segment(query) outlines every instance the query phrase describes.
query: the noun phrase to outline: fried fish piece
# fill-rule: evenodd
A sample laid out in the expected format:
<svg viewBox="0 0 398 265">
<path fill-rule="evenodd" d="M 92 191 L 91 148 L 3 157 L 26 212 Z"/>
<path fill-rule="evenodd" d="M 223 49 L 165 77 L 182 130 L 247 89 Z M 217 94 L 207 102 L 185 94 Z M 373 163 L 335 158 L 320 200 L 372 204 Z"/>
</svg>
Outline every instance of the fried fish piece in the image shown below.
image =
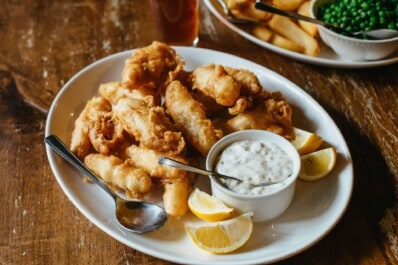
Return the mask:
<svg viewBox="0 0 398 265">
<path fill-rule="evenodd" d="M 101 97 L 94 97 L 87 102 L 83 110 L 75 121 L 74 128 L 72 132 L 70 148 L 72 152 L 76 154 L 80 158 L 84 158 L 90 151 L 94 147 L 99 152 L 104 152 L 109 151 L 109 146 L 119 141 L 119 137 L 122 137 L 121 131 L 110 121 L 109 116 L 112 110 L 111 104 L 105 99 Z"/>
<path fill-rule="evenodd" d="M 117 104 L 118 100 L 122 98 L 132 98 L 144 100 L 149 106 L 160 105 L 161 97 L 160 93 L 156 93 L 156 91 L 148 89 L 143 88 L 135 89 L 128 89 L 124 87 L 121 82 L 109 82 L 100 85 L 98 90 L 100 95 L 106 99 L 112 104 Z"/>
<path fill-rule="evenodd" d="M 188 211 L 188 200 L 189 196 L 192 186 L 189 179 L 185 177 L 181 178 L 163 179 L 162 180 L 164 191 L 162 198 L 163 200 L 165 209 L 168 214 L 172 216 L 181 216 L 185 215 Z"/>
<path fill-rule="evenodd" d="M 224 68 L 230 76 L 232 76 L 235 82 L 240 86 L 241 90 L 241 95 L 244 96 L 255 96 L 259 94 L 262 90 L 262 87 L 257 76 L 251 71 L 247 69 L 239 68 L 234 68 L 225 66 Z"/>
<path fill-rule="evenodd" d="M 126 149 L 126 153 L 129 158 L 127 162 L 136 167 L 144 169 L 151 177 L 158 178 L 164 178 L 168 179 L 179 178 L 183 178 L 187 176 L 187 172 L 183 170 L 166 166 L 160 165 L 158 162 L 159 157 L 166 156 L 184 163 L 187 163 L 183 157 L 160 152 L 155 150 L 140 146 L 132 145 Z"/>
<path fill-rule="evenodd" d="M 233 106 L 240 95 L 240 87 L 235 81 L 232 76 L 228 74 L 228 73 L 224 67 L 220 65 L 210 64 L 196 68 L 191 75 L 192 83 L 192 90 L 198 89 L 205 95 L 214 98 L 217 103 L 224 106 Z"/>
<path fill-rule="evenodd" d="M 180 56 L 176 52 L 176 51 L 166 44 L 155 40 L 152 44 L 136 50 L 132 54 L 126 61 L 122 74 L 122 85 L 128 89 L 147 89 L 159 91 L 160 88 L 172 80 L 183 70 L 184 62 Z"/>
<path fill-rule="evenodd" d="M 102 116 L 95 122 L 93 122 L 92 127 L 89 131 L 89 137 L 92 145 L 96 151 L 102 154 L 109 154 L 123 142 L 125 137 L 123 133 L 123 129 L 120 124 L 116 122 L 113 118 L 112 112 L 108 112 Z"/>
<path fill-rule="evenodd" d="M 280 92 L 272 92 L 274 93 L 263 92 L 261 97 L 257 98 L 256 99 L 252 108 L 241 113 L 230 119 L 225 123 L 224 128 L 227 133 L 229 133 L 240 130 L 253 129 L 259 129 L 271 131 L 285 137 L 292 141 L 295 137 L 291 120 L 292 113 L 292 109 Z"/>
<path fill-rule="evenodd" d="M 94 173 L 116 189 L 123 189 L 128 197 L 139 197 L 146 193 L 150 192 L 154 186 L 150 177 L 144 169 L 136 168 L 117 157 L 112 155 L 93 154 L 86 155 L 84 162 Z"/>
<path fill-rule="evenodd" d="M 215 129 L 210 119 L 207 118 L 203 106 L 193 98 L 186 87 L 178 81 L 172 81 L 167 87 L 165 91 L 165 105 L 169 113 L 178 127 L 183 133 L 189 143 L 204 156 L 206 156 L 213 144 L 222 137 L 222 131 Z"/>
<path fill-rule="evenodd" d="M 230 107 L 229 112 L 234 115 L 244 111 L 248 107 L 250 107 L 252 99 L 262 91 L 262 87 L 256 75 L 252 71 L 241 68 L 235 68 L 213 64 L 209 64 L 198 68 L 194 70 L 191 76 L 192 83 L 192 87 L 194 90 L 198 90 L 202 93 L 194 96 L 200 100 L 207 99 L 203 96 L 206 96 L 214 99 L 217 104 Z M 211 104 L 206 104 L 207 106 Z"/>
<path fill-rule="evenodd" d="M 178 132 L 165 113 L 163 107 L 159 106 L 149 106 L 142 100 L 130 98 L 121 98 L 113 108 L 114 117 L 128 133 L 134 136 L 136 140 L 140 142 L 140 145 L 156 150 L 172 154 L 179 154 L 185 149 L 185 140 L 180 132 Z"/>
</svg>

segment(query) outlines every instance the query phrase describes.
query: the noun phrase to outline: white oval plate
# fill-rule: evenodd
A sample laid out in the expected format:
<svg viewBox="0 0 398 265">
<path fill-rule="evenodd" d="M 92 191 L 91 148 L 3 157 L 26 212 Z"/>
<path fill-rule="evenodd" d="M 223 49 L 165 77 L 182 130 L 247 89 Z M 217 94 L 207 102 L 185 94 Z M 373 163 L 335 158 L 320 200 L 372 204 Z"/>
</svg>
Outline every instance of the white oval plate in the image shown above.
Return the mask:
<svg viewBox="0 0 398 265">
<path fill-rule="evenodd" d="M 259 39 L 250 34 L 227 20 L 223 14 L 220 5 L 216 2 L 219 0 L 204 0 L 205 4 L 216 17 L 230 29 L 248 40 L 274 52 L 295 60 L 311 64 L 339 68 L 368 68 L 392 64 L 398 62 L 398 51 L 388 57 L 380 60 L 368 61 L 352 61 L 344 58 L 335 53 L 335 52 L 322 42 L 320 54 L 314 57 L 284 49 Z"/>
<path fill-rule="evenodd" d="M 345 210 L 350 199 L 353 186 L 353 168 L 350 153 L 345 141 L 336 125 L 323 108 L 299 87 L 283 77 L 268 69 L 244 59 L 224 53 L 204 49 L 187 47 L 175 47 L 176 51 L 185 59 L 187 70 L 192 70 L 196 67 L 210 63 L 217 63 L 234 67 L 243 67 L 252 70 L 258 77 L 263 86 L 269 90 L 281 91 L 293 107 L 294 126 L 316 132 L 324 138 L 326 143 L 335 147 L 338 153 L 337 164 L 331 175 L 319 181 L 311 183 L 298 182 L 293 202 L 286 212 L 274 220 L 255 224 L 254 232 L 247 244 L 234 253 L 223 255 L 213 255 L 196 247 L 184 230 L 184 224 L 196 222 L 196 218 L 191 213 L 181 218 L 170 218 L 164 227 L 155 232 L 143 235 L 125 232 L 118 227 L 114 220 L 114 202 L 105 192 L 95 185 L 86 183 L 82 179 L 80 173 L 46 147 L 47 154 L 50 164 L 58 183 L 71 201 L 88 219 L 102 230 L 117 240 L 144 253 L 169 261 L 186 264 L 248 264 L 276 262 L 301 252 L 313 245 L 326 235 L 338 222 Z M 98 94 L 97 89 L 101 83 L 119 80 L 125 60 L 131 55 L 132 51 L 126 51 L 102 59 L 88 66 L 74 76 L 58 93 L 50 109 L 46 126 L 46 135 L 54 134 L 69 145 L 74 122 L 84 106 L 87 100 Z M 207 189 L 208 179 L 202 177 L 202 187 Z"/>
</svg>

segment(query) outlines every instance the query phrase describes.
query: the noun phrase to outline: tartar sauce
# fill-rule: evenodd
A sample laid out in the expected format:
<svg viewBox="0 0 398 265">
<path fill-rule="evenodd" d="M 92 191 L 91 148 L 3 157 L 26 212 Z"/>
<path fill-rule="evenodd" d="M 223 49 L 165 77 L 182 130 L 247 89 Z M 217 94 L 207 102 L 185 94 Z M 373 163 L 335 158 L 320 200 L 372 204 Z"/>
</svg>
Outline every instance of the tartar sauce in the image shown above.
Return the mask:
<svg viewBox="0 0 398 265">
<path fill-rule="evenodd" d="M 244 181 L 242 182 L 231 179 L 220 179 L 225 186 L 231 190 L 241 194 L 252 195 L 265 195 L 281 188 L 284 184 L 280 183 L 269 186 L 259 187 L 253 187 L 249 184 L 254 184 L 269 181 L 281 182 L 292 175 L 293 167 L 293 160 L 277 144 L 265 141 L 247 140 L 233 142 L 222 151 L 217 162 L 215 170 L 219 173 L 235 177 Z"/>
</svg>

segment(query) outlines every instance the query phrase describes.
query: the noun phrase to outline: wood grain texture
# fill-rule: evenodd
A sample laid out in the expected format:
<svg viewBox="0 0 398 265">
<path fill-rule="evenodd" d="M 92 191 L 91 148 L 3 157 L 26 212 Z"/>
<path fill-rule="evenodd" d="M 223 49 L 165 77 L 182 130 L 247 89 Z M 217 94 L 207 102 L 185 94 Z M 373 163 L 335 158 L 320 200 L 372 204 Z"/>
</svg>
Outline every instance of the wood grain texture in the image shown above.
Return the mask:
<svg viewBox="0 0 398 265">
<path fill-rule="evenodd" d="M 107 235 L 88 221 L 70 202 L 57 183 L 48 164 L 44 146 L 44 132 L 47 111 L 58 91 L 78 70 L 99 59 L 117 52 L 146 45 L 157 38 L 152 22 L 147 1 L 110 0 L 106 1 L 84 0 L 36 1 L 29 0 L 19 1 L 4 0 L 0 6 L 0 183 L 2 189 L 0 217 L 0 264 L 138 264 L 163 265 L 172 263 L 152 257 L 125 246 Z M 339 126 L 348 144 L 354 160 L 355 180 L 353 196 L 346 213 L 338 224 L 326 237 L 309 249 L 279 264 L 398 264 L 398 87 L 398 64 L 369 69 L 353 70 L 334 69 L 301 63 L 273 53 L 247 41 L 230 30 L 216 19 L 201 2 L 200 42 L 198 46 L 234 54 L 253 61 L 280 73 L 305 90 L 323 106 Z"/>
</svg>

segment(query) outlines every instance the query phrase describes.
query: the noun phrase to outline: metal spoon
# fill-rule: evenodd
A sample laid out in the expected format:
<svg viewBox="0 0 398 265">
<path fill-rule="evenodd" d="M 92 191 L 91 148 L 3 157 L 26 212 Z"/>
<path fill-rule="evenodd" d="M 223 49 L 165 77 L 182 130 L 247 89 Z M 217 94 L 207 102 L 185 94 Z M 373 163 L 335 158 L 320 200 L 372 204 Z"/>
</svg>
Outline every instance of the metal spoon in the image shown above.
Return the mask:
<svg viewBox="0 0 398 265">
<path fill-rule="evenodd" d="M 393 38 L 398 36 L 398 31 L 390 29 L 380 29 L 368 31 L 350 32 L 344 29 L 328 23 L 324 22 L 320 20 L 298 14 L 298 13 L 282 10 L 270 5 L 265 3 L 260 0 L 256 0 L 255 7 L 257 9 L 284 16 L 295 19 L 299 20 L 303 20 L 312 23 L 318 24 L 337 32 L 343 33 L 351 37 L 361 37 L 365 36 L 371 39 L 378 40 Z"/>
<path fill-rule="evenodd" d="M 236 180 L 240 182 L 244 182 L 244 181 L 234 177 L 225 175 L 212 171 L 204 170 L 175 160 L 167 157 L 162 156 L 158 158 L 158 162 L 159 164 L 177 168 L 196 173 L 209 176 L 215 176 L 215 177 L 231 179 Z M 279 183 L 280 182 L 262 182 L 264 183 L 250 184 L 252 187 L 257 187 L 268 186 Z"/>
<path fill-rule="evenodd" d="M 56 135 L 50 135 L 45 138 L 45 142 L 58 154 L 78 169 L 107 192 L 114 200 L 116 205 L 115 215 L 117 221 L 120 226 L 129 231 L 137 233 L 144 233 L 154 231 L 160 228 L 167 220 L 167 214 L 163 208 L 155 204 L 147 202 L 126 200 L 120 197 L 115 193 L 100 179 L 93 174 L 66 146 Z"/>
</svg>

